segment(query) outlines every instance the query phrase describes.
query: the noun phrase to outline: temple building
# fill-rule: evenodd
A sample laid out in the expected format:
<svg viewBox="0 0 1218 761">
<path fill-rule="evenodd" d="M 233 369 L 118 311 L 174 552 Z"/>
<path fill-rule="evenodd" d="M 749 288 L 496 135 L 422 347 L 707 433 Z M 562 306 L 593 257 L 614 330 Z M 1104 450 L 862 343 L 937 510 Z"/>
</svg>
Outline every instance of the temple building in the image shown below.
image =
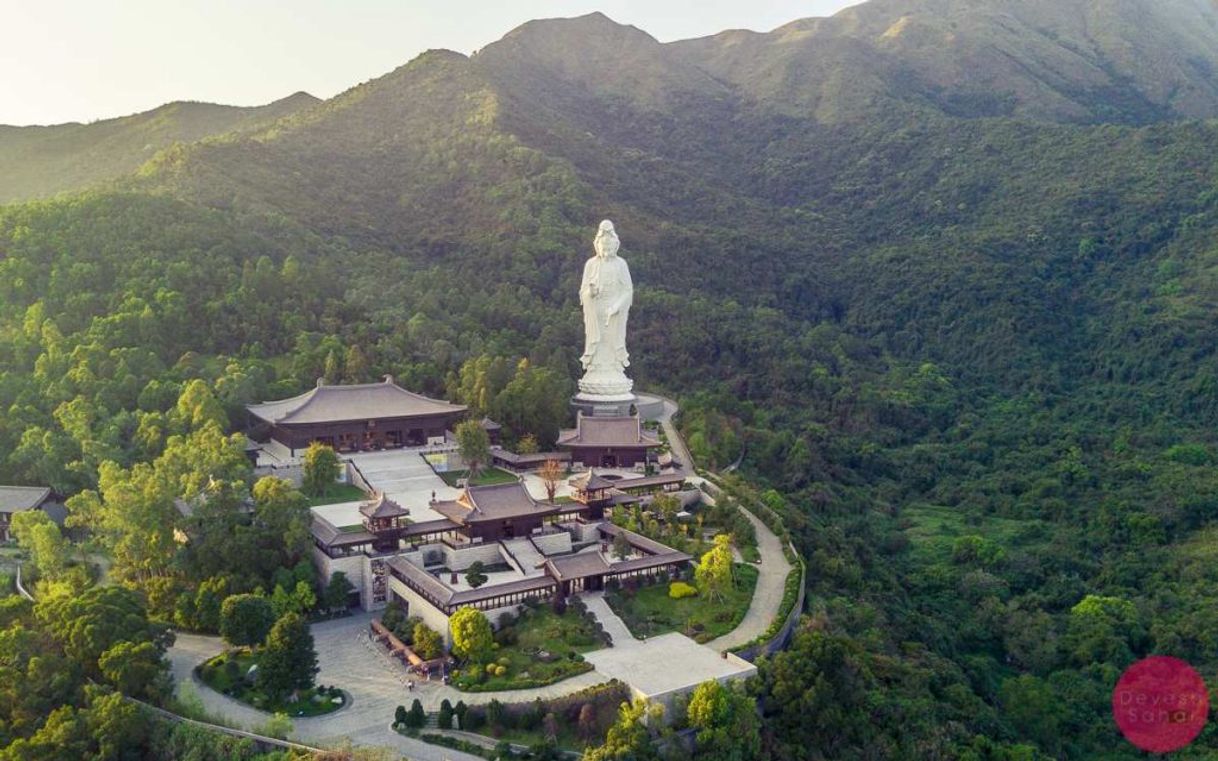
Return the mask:
<svg viewBox="0 0 1218 761">
<path fill-rule="evenodd" d="M 329 445 L 340 453 L 444 443 L 446 434 L 466 413 L 467 407 L 427 397 L 404 389 L 394 383 L 392 376 L 386 376 L 383 382 L 351 385 L 326 385 L 320 380 L 315 388 L 289 399 L 247 405 L 252 438 L 266 442 L 263 448 L 282 460 L 293 460 L 314 441 Z"/>
<path fill-rule="evenodd" d="M 578 499 L 552 503 L 535 500 L 521 482 L 466 487 L 456 499 L 430 502 L 429 509 L 444 518 L 411 523 L 409 510 L 379 494 L 359 506 L 360 525 L 336 526 L 315 511 L 312 529 L 315 562 L 326 580 L 341 570 L 355 586 L 360 607 L 376 610 L 393 600 L 409 615 L 417 615 L 448 639 L 448 619 L 459 607 L 472 606 L 493 615 L 514 609 L 529 599 L 545 600 L 586 590 L 601 589 L 608 579 L 678 573 L 690 563 L 690 556 L 602 520 L 605 507 L 621 497 L 636 502 L 608 481 L 595 481 Z M 489 579 L 485 584 L 473 588 L 464 577 L 474 562 L 481 562 Z M 627 552 L 609 548 L 619 534 L 624 537 Z"/>
<path fill-rule="evenodd" d="M 591 468 L 632 468 L 646 465 L 651 461 L 650 451 L 661 446 L 659 439 L 644 428 L 638 414 L 626 416 L 590 416 L 578 411 L 575 428 L 561 431 L 556 442 L 559 448 L 570 451 L 572 462 Z"/>
<path fill-rule="evenodd" d="M 41 509 L 58 523 L 63 524 L 63 512 L 61 507 L 52 501 L 52 489 L 45 487 L 11 486 L 0 486 L 0 542 L 7 542 L 13 539 L 10 528 L 13 515 L 17 513 Z"/>
</svg>

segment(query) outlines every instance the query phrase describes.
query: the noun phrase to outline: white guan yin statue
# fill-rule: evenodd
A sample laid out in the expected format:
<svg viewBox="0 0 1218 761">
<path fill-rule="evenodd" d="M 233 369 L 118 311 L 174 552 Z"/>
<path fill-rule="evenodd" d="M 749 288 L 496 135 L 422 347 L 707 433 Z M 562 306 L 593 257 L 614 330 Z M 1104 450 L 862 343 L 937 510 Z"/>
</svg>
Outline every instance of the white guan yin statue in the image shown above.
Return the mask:
<svg viewBox="0 0 1218 761">
<path fill-rule="evenodd" d="M 611 220 L 601 221 L 594 243 L 595 255 L 586 262 L 579 293 L 583 311 L 585 330 L 585 346 L 581 361 L 585 373 L 579 384 L 580 393 L 577 398 L 611 401 L 624 401 L 633 399 L 632 389 L 633 383 L 625 374 L 625 368 L 629 366 L 629 357 L 626 347 L 626 327 L 633 294 L 631 277 L 626 261 L 617 255 L 620 243 Z"/>
</svg>

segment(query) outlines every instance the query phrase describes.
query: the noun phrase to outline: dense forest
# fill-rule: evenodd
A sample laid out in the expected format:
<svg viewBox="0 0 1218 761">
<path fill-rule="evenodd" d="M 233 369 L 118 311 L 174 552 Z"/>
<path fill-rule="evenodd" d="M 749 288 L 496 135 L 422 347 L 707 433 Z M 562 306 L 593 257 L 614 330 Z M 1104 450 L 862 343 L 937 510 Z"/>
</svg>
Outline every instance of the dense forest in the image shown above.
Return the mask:
<svg viewBox="0 0 1218 761">
<path fill-rule="evenodd" d="M 1110 693 L 1121 668 L 1150 653 L 1184 657 L 1210 678 L 1218 674 L 1214 544 L 1218 539 L 1218 327 L 1218 126 L 1211 113 L 1155 102 L 1140 73 L 1040 101 L 1013 83 L 1006 108 L 965 109 L 982 85 L 964 80 L 906 87 L 938 37 L 883 52 L 893 66 L 867 68 L 863 88 L 825 86 L 814 96 L 775 89 L 799 51 L 756 43 L 756 71 L 744 71 L 721 39 L 663 46 L 637 30 L 594 17 L 529 24 L 471 58 L 436 50 L 379 79 L 254 131 L 165 149 L 126 180 L 70 196 L 0 207 L 0 483 L 46 484 L 75 499 L 86 524 L 116 542 L 124 530 L 105 523 L 115 485 L 144 477 L 161 488 L 144 506 L 173 524 L 172 499 L 197 496 L 204 475 L 221 469 L 244 497 L 251 485 L 239 457 L 243 404 L 305 390 L 318 379 L 365 382 L 391 372 L 401 385 L 460 401 L 548 444 L 564 420 L 582 333 L 575 289 L 597 220 L 614 219 L 637 285 L 629 332 L 635 384 L 681 400 L 680 424 L 700 466 L 733 464 L 783 516 L 808 562 L 809 610 L 791 649 L 764 664 L 757 685 L 766 758 L 1140 758 L 1111 722 Z M 217 571 L 166 548 L 149 582 L 135 557 L 127 581 L 145 594 L 153 619 L 173 621 L 175 602 Z M 270 585 L 299 559 L 287 524 L 224 551 L 279 550 L 234 586 Z M 840 84 L 860 55 L 844 35 L 803 65 Z M 919 2 L 927 15 L 942 6 L 985 32 L 999 3 Z M 73 687 L 73 711 L 109 710 L 94 688 Z M 6 741 L 44 732 L 27 718 L 1 726 Z M 1210 728 L 1181 757 L 1206 757 L 1218 744 Z M 7 620 L 54 627 L 54 620 L 14 608 Z M 1144 28 L 1161 36 L 1178 29 L 1166 10 Z M 1094 16 L 1104 4 L 1074 0 L 1054 5 Z M 872 26 L 891 3 L 870 3 L 861 11 Z M 1121 15 L 1109 20 L 1132 38 L 1140 32 Z M 1195 12 L 1193 0 L 1173 0 L 1163 8 Z"/>
</svg>

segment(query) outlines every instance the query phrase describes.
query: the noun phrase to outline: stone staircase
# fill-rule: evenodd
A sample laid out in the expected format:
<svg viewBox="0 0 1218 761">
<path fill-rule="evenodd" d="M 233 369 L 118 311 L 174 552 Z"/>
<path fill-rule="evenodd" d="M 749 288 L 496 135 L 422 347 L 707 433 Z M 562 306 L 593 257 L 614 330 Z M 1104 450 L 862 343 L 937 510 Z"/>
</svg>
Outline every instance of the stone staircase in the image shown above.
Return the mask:
<svg viewBox="0 0 1218 761">
<path fill-rule="evenodd" d="M 538 567 L 545 561 L 545 557 L 528 537 L 500 540 L 501 552 L 510 565 L 526 576 L 531 577 L 542 575 L 543 571 Z"/>
</svg>

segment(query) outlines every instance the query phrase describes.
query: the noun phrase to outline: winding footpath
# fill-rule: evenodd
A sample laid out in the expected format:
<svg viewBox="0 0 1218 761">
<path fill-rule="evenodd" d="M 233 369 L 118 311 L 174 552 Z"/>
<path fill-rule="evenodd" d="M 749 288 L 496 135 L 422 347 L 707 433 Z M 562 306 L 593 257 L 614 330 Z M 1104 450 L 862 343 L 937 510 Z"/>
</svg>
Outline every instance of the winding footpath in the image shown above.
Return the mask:
<svg viewBox="0 0 1218 761">
<path fill-rule="evenodd" d="M 556 698 L 608 681 L 604 675 L 594 670 L 542 688 L 477 693 L 462 692 L 437 682 L 417 682 L 410 690 L 403 666 L 367 640 L 368 624 L 377 614 L 365 612 L 346 618 L 317 623 L 311 627 L 319 660 L 318 684 L 337 686 L 347 692 L 350 704 L 329 715 L 294 719 L 291 739 L 321 747 L 371 746 L 391 748 L 416 761 L 475 761 L 480 757 L 403 736 L 389 729 L 396 707 L 419 699 L 428 712 L 437 712 L 443 700 L 481 706 L 494 699 L 507 703 Z M 785 556 L 781 540 L 750 511 L 740 508 L 755 527 L 761 559 L 758 582 L 749 610 L 735 630 L 708 643 L 708 647 L 721 651 L 748 643 L 764 633 L 779 610 L 790 565 Z M 208 688 L 194 676 L 194 667 L 226 650 L 221 638 L 180 632 L 169 654 L 176 689 L 181 692 L 184 685 L 191 685 L 209 715 L 229 725 L 257 731 L 271 716 Z M 673 454 L 691 482 L 699 483 L 688 449 L 672 421 L 679 405 L 666 398 L 660 420 Z M 588 595 L 587 605 L 611 630 L 614 642 L 638 644 L 600 595 Z"/>
</svg>

